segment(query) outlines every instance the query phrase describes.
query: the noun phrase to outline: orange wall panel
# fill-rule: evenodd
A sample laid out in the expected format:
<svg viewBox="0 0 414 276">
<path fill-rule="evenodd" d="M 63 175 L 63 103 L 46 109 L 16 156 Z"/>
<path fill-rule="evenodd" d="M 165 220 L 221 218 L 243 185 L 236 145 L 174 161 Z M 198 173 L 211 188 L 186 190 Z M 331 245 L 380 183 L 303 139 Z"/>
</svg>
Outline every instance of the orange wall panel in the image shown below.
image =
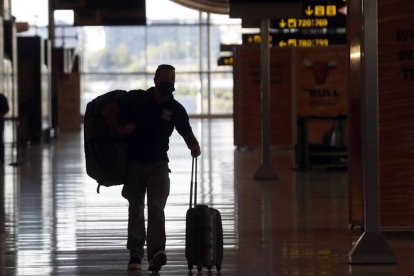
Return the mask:
<svg viewBox="0 0 414 276">
<path fill-rule="evenodd" d="M 335 47 L 323 48 L 304 48 L 295 50 L 296 62 L 295 66 L 296 70 L 296 111 L 298 116 L 336 116 L 340 114 L 347 114 L 348 110 L 347 66 L 346 61 L 346 47 L 340 46 Z M 308 141 L 314 143 L 320 143 L 324 132 L 329 129 L 333 122 L 329 121 L 311 121 L 308 127 Z"/>
<path fill-rule="evenodd" d="M 236 48 L 235 52 L 234 75 L 234 132 L 236 146 L 252 146 L 261 144 L 261 73 L 260 49 L 256 47 L 245 47 L 241 46 Z M 291 51 L 288 49 L 271 49 L 270 54 L 270 137 L 271 145 L 292 145 L 292 112 L 291 77 Z"/>
</svg>

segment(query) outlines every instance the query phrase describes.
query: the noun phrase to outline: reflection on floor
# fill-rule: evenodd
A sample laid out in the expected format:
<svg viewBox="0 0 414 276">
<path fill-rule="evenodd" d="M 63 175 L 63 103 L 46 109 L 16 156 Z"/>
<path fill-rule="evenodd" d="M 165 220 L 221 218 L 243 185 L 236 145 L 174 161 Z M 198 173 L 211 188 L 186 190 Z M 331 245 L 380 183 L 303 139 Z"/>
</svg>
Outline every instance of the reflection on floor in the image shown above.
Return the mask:
<svg viewBox="0 0 414 276">
<path fill-rule="evenodd" d="M 290 150 L 272 151 L 272 159 L 279 177 L 279 181 L 267 182 L 255 182 L 252 177 L 260 162 L 260 151 L 255 149 L 243 151 L 235 150 L 233 144 L 233 127 L 231 119 L 212 120 L 193 120 L 192 125 L 202 144 L 203 153 L 199 163 L 199 201 L 207 203 L 221 211 L 223 217 L 225 245 L 222 275 L 414 275 L 414 243 L 411 238 L 398 235 L 388 240 L 399 257 L 399 264 L 388 266 L 348 266 L 347 255 L 360 233 L 348 230 L 347 172 L 323 171 L 294 172 L 294 152 Z M 97 195 L 95 181 L 86 176 L 83 155 L 82 133 L 63 133 L 57 139 L 44 145 L 32 145 L 19 155 L 19 166 L 15 167 L 7 165 L 17 157 L 8 153 L 1 184 L 0 237 L 0 275 L 127 275 L 128 253 L 126 249 L 127 203 L 120 195 L 121 187 L 101 188 L 101 193 Z M 168 264 L 161 270 L 160 275 L 188 275 L 184 251 L 185 213 L 188 207 L 191 160 L 189 153 L 180 137 L 175 133 L 170 142 L 171 193 L 166 210 L 167 243 Z M 148 275 L 145 262 L 141 275 Z M 214 269 L 210 275 L 216 275 Z"/>
</svg>

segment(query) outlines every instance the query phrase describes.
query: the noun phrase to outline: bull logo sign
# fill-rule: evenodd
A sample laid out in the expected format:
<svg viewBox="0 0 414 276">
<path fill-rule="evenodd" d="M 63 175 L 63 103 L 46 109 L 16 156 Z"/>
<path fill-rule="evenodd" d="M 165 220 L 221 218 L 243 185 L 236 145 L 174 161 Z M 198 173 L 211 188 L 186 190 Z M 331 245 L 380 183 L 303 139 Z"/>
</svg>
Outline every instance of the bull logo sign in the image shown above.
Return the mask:
<svg viewBox="0 0 414 276">
<path fill-rule="evenodd" d="M 307 57 L 305 55 L 303 58 L 303 64 L 306 68 L 311 70 L 312 71 L 315 82 L 319 85 L 326 83 L 327 78 L 330 71 L 331 70 L 335 68 L 338 62 L 338 58 L 336 58 L 330 61 L 313 61 Z"/>
<path fill-rule="evenodd" d="M 310 102 L 309 101 L 310 106 L 315 107 L 332 106 L 338 104 L 339 100 L 339 95 L 336 89 L 325 88 L 317 87 L 308 87 L 303 90 L 308 93 Z M 305 56 L 304 56 L 302 60 L 304 67 L 308 69 L 312 72 L 314 80 L 317 85 L 322 85 L 326 83 L 330 71 L 336 67 L 338 62 L 338 58 L 326 61 L 315 61 Z"/>
</svg>

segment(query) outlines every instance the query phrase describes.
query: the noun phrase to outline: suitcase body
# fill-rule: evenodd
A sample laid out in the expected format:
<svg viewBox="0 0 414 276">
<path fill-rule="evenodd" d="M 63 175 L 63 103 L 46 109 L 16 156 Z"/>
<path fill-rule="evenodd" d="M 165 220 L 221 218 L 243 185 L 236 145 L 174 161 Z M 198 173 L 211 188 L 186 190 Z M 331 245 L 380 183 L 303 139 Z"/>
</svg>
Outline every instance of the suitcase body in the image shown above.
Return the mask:
<svg viewBox="0 0 414 276">
<path fill-rule="evenodd" d="M 202 271 L 202 267 L 207 267 L 208 270 L 215 266 L 218 272 L 221 270 L 223 255 L 223 231 L 220 211 L 201 204 L 189 209 L 188 210 L 186 216 L 186 248 L 185 253 L 187 260 L 189 270 L 192 270 L 193 266 L 197 267 L 198 271 Z"/>
</svg>

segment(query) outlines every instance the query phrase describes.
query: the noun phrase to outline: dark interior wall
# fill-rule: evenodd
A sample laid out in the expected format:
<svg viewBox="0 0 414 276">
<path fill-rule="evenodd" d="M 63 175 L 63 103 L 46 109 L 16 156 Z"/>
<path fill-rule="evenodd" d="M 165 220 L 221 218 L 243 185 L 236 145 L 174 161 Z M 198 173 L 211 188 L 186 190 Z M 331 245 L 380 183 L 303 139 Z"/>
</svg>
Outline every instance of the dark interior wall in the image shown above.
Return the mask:
<svg viewBox="0 0 414 276">
<path fill-rule="evenodd" d="M 414 22 L 412 18 L 414 11 L 414 2 L 407 0 L 379 0 L 378 5 L 378 46 L 379 98 L 379 134 L 380 210 L 381 228 L 395 230 L 404 229 L 414 229 L 414 188 L 412 184 L 414 177 L 414 139 L 414 120 L 414 96 L 413 92 L 414 82 L 414 64 Z M 349 22 L 349 65 L 350 107 L 349 111 L 350 125 L 350 131 L 349 148 L 350 152 L 349 175 L 350 222 L 358 224 L 364 224 L 364 186 L 363 153 L 362 149 L 363 141 L 363 130 L 361 126 L 362 119 L 364 74 L 362 57 L 358 53 L 363 51 L 363 29 L 361 1 L 350 1 L 348 10 Z"/>
</svg>

